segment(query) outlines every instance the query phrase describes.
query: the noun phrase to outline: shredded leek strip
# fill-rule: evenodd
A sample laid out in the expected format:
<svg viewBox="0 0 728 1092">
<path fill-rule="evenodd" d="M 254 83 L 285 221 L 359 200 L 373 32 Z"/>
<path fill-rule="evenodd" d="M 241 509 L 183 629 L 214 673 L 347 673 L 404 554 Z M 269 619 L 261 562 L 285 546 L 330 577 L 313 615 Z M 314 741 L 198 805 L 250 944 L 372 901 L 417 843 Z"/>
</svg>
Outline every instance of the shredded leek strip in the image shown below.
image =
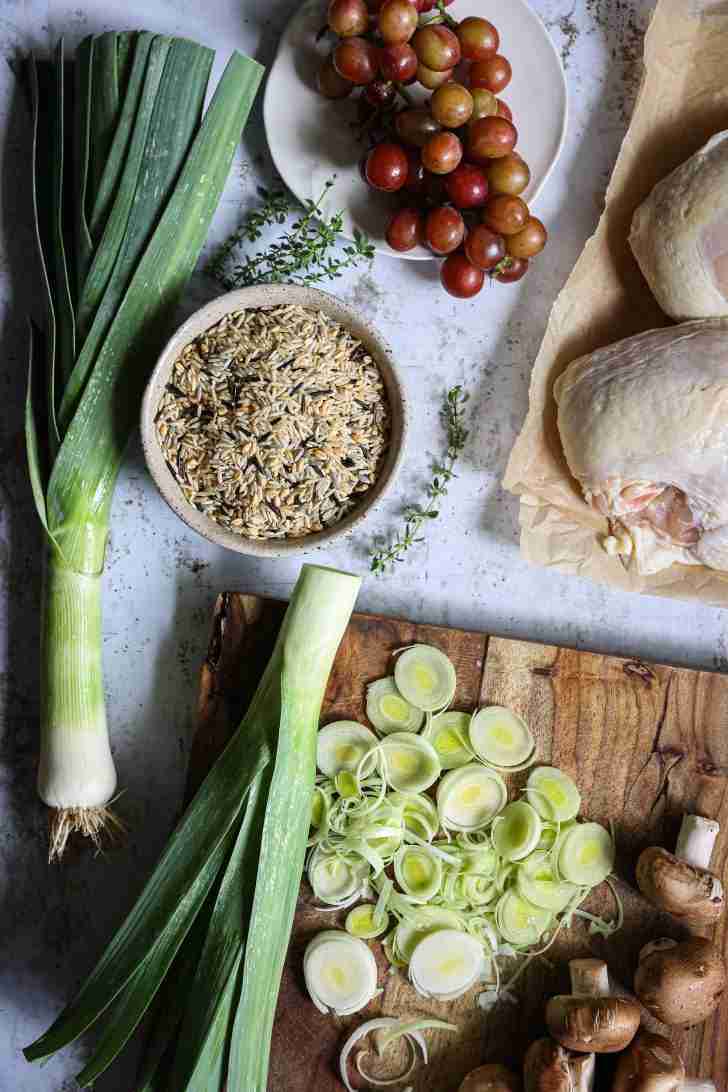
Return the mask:
<svg viewBox="0 0 728 1092">
<path fill-rule="evenodd" d="M 408 1035 L 415 1031 L 428 1030 L 458 1031 L 458 1026 L 441 1020 L 426 1018 L 420 1018 L 415 1020 L 401 1023 L 391 1031 L 385 1034 L 375 1035 L 377 1052 L 381 1055 L 391 1043 L 403 1035 Z"/>
</svg>

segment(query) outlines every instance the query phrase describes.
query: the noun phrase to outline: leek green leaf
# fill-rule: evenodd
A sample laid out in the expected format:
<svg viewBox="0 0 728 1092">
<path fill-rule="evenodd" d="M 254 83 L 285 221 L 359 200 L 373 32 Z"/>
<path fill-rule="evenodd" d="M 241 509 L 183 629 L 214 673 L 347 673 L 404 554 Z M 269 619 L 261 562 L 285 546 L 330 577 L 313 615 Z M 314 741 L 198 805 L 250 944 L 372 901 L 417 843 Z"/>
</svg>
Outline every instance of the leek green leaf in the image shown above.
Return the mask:
<svg viewBox="0 0 728 1092">
<path fill-rule="evenodd" d="M 86 203 L 88 188 L 91 129 L 91 85 L 94 49 L 94 36 L 87 36 L 79 45 L 76 52 L 75 69 L 75 112 L 73 162 L 74 193 L 76 201 L 74 231 L 76 278 L 76 297 L 80 299 L 93 250 L 93 245 L 86 215 Z"/>
<path fill-rule="evenodd" d="M 65 155 L 65 67 L 63 38 L 57 45 L 55 60 L 55 90 L 52 121 L 53 133 L 53 153 L 51 163 L 52 192 L 51 205 L 51 218 L 54 294 L 57 317 L 57 362 L 60 372 L 60 380 L 65 383 L 72 371 L 75 354 L 75 319 L 67 264 L 64 231 L 64 220 L 66 197 L 64 189 Z"/>
<path fill-rule="evenodd" d="M 113 139 L 119 108 L 119 78 L 117 41 L 119 36 L 115 30 L 95 35 L 91 77 L 91 93 L 89 187 L 86 197 L 86 215 L 90 224 L 93 196 L 98 190 Z"/>
</svg>

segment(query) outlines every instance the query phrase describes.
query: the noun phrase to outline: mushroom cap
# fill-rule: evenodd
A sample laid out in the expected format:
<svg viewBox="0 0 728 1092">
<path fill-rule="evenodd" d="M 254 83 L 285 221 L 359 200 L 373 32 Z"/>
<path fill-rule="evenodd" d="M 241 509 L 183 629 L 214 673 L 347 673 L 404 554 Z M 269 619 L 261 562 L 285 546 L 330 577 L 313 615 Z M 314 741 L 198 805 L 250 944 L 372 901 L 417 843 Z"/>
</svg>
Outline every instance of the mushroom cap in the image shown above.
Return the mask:
<svg viewBox="0 0 728 1092">
<path fill-rule="evenodd" d="M 726 967 L 721 953 L 709 940 L 699 937 L 692 937 L 680 943 L 665 939 L 646 945 L 639 954 L 639 963 L 635 976 L 635 992 L 644 1006 L 658 1019 L 667 1025 L 688 1027 L 703 1021 L 715 1010 L 720 1002 L 726 983 Z"/>
<path fill-rule="evenodd" d="M 626 1051 L 619 1058 L 611 1092 L 676 1092 L 684 1080 L 685 1070 L 683 1062 L 675 1046 L 665 1037 L 641 1029 Z"/>
<path fill-rule="evenodd" d="M 521 1078 L 505 1066 L 498 1063 L 490 1063 L 479 1067 L 467 1074 L 459 1088 L 458 1092 L 521 1092 Z"/>
<path fill-rule="evenodd" d="M 525 1092 L 590 1092 L 593 1085 L 595 1062 L 593 1054 L 584 1054 L 572 1055 L 560 1044 L 550 1038 L 541 1038 L 532 1043 L 529 1047 L 524 1058 L 524 1084 Z"/>
<path fill-rule="evenodd" d="M 641 891 L 650 902 L 685 922 L 697 926 L 714 924 L 722 915 L 724 908 L 724 896 L 721 881 L 709 871 L 695 866 L 660 847 L 649 847 L 642 852 L 636 865 L 636 879 Z"/>
<path fill-rule="evenodd" d="M 611 1053 L 624 1049 L 632 1040 L 640 1024 L 640 1009 L 636 1001 L 623 996 L 605 997 L 563 995 L 550 998 L 546 1008 L 546 1021 L 551 1035 L 563 1045 L 572 1050 L 583 1052 Z"/>
</svg>

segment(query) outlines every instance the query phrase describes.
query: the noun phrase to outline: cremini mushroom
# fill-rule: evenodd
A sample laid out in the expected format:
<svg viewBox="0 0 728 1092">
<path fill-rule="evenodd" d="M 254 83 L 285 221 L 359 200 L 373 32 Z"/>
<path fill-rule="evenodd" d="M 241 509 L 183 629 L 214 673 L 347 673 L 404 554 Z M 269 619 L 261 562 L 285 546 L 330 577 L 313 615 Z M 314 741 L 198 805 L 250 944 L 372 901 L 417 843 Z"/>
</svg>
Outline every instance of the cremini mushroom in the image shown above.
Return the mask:
<svg viewBox="0 0 728 1092">
<path fill-rule="evenodd" d="M 655 905 L 691 925 L 701 926 L 714 924 L 722 915 L 724 907 L 724 891 L 720 878 L 708 870 L 714 844 L 720 828 L 716 821 L 696 815 L 686 814 L 683 819 L 674 855 L 661 847 L 649 847 L 643 851 L 637 862 L 636 875 L 638 886 L 647 899 Z"/>
<path fill-rule="evenodd" d="M 498 1063 L 490 1063 L 479 1067 L 467 1074 L 460 1086 L 458 1092 L 521 1092 L 521 1078 L 505 1066 Z"/>
<path fill-rule="evenodd" d="M 546 1037 L 537 1040 L 528 1047 L 524 1060 L 524 1092 L 592 1092 L 594 1086 L 595 1064 L 595 1057 L 593 1053 L 571 1053 L 555 1040 Z"/>
<path fill-rule="evenodd" d="M 674 1044 L 663 1036 L 641 1029 L 626 1051 L 619 1057 L 611 1092 L 716 1092 L 713 1081 L 685 1078 L 684 1064 Z"/>
<path fill-rule="evenodd" d="M 664 938 L 649 943 L 639 952 L 639 962 L 635 977 L 635 992 L 642 1003 L 656 1018 L 668 1025 L 688 1027 L 703 1021 L 714 1011 L 720 1002 L 726 984 L 726 969 L 724 960 L 718 949 L 708 939 L 693 937 L 681 942 Z"/>
<path fill-rule="evenodd" d="M 592 959 L 576 959 L 569 962 L 572 987 L 572 994 L 552 997 L 546 1006 L 546 1021 L 551 1035 L 566 1048 L 581 1052 L 612 1053 L 623 1049 L 634 1037 L 640 1022 L 640 1009 L 636 1001 L 628 997 L 610 995 L 608 968 L 603 961 Z"/>
</svg>

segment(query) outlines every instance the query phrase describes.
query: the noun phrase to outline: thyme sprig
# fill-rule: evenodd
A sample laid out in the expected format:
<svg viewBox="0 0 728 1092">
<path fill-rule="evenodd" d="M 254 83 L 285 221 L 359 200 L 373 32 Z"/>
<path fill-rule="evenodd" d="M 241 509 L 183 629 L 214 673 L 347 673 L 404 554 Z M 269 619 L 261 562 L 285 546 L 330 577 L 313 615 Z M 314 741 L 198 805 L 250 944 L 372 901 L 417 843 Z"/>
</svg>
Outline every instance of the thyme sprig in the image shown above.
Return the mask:
<svg viewBox="0 0 728 1092">
<path fill-rule="evenodd" d="M 265 228 L 284 224 L 296 206 L 284 191 L 259 188 L 262 205 L 249 213 L 242 224 L 219 249 L 207 266 L 207 273 L 228 290 L 263 283 L 291 283 L 308 286 L 339 277 L 344 270 L 374 257 L 374 246 L 364 234 L 356 228 L 353 243 L 338 248 L 344 217 L 340 211 L 328 217 L 321 213 L 322 202 L 335 181 L 329 178 L 317 200 L 304 202 L 301 214 L 279 239 L 261 251 L 245 255 L 230 267 L 235 254 L 244 244 L 257 242 Z"/>
<path fill-rule="evenodd" d="M 423 530 L 429 521 L 439 517 L 439 501 L 447 495 L 450 482 L 455 478 L 454 468 L 469 436 L 463 422 L 463 408 L 469 396 L 458 384 L 447 391 L 441 413 L 441 417 L 447 434 L 447 448 L 444 458 L 433 463 L 432 468 L 433 477 L 426 487 L 427 503 L 422 506 L 408 506 L 404 511 L 404 527 L 386 548 L 372 552 L 370 568 L 374 574 L 383 575 L 397 563 L 403 561 L 405 552 L 416 544 L 424 542 Z"/>
</svg>

